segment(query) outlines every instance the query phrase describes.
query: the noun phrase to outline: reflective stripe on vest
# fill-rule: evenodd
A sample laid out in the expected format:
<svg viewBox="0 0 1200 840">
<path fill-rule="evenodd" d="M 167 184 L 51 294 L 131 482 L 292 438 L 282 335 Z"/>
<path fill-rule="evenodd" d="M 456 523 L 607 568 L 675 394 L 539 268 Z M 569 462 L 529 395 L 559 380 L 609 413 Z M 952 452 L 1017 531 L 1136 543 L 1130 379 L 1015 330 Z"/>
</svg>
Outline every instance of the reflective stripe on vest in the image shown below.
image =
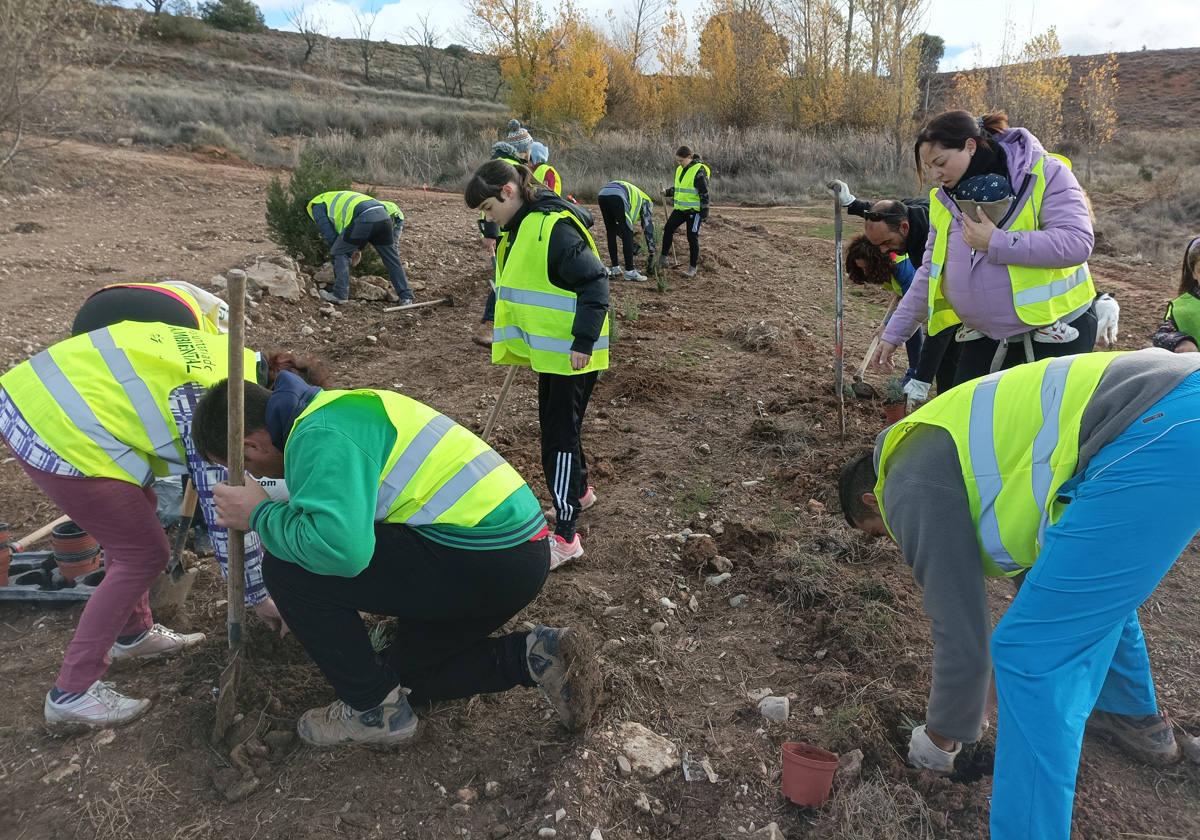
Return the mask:
<svg viewBox="0 0 1200 840">
<path fill-rule="evenodd" d="M 1097 296 L 1087 263 L 1060 269 L 1013 265 L 1007 265 L 1013 296 L 1014 310 L 1020 320 L 1031 327 L 1045 326 L 1088 305 Z M 933 189 L 930 194 L 930 226 L 935 232 L 928 286 L 928 330 L 931 336 L 960 321 L 941 289 L 943 268 L 946 262 L 953 213 L 940 196 L 941 189 Z M 1044 171 L 1046 158 L 1054 157 L 1069 167 L 1071 162 L 1058 155 L 1043 155 L 1031 169 L 1032 189 L 1017 197 L 1020 202 L 1003 230 L 1013 232 L 1040 230 L 1042 202 L 1046 186 Z"/>
<path fill-rule="evenodd" d="M 29 364 L 42 384 L 73 424 L 136 482 L 142 485 L 149 484 L 154 474 L 146 461 L 131 449 L 129 445 L 119 440 L 102 424 L 86 401 L 70 381 L 48 351 L 42 351 L 29 360 Z"/>
<path fill-rule="evenodd" d="M 154 477 L 185 472 L 185 450 L 170 404 L 170 395 L 177 387 L 190 383 L 206 389 L 225 377 L 228 369 L 228 339 L 173 325 L 149 322 L 124 322 L 59 342 L 0 377 L 0 385 L 44 443 L 87 477 L 106 478 L 146 485 Z M 255 354 L 247 349 L 245 369 L 253 375 Z"/>
<path fill-rule="evenodd" d="M 428 406 L 396 393 L 364 389 L 353 391 L 321 391 L 296 419 L 293 430 L 310 414 L 347 395 L 371 396 L 379 400 L 396 432 L 396 440 L 382 470 L 375 508 L 375 520 L 418 526 L 445 524 L 469 527 L 478 523 L 525 483 L 511 466 L 482 440 L 460 425 Z"/>
<path fill-rule="evenodd" d="M 594 241 L 584 225 L 568 209 L 554 212 L 533 212 L 522 221 L 514 241 L 507 232 L 502 232 L 496 254 L 496 284 L 497 304 L 494 324 L 492 354 L 492 363 L 528 366 L 539 372 L 572 375 L 608 368 L 609 322 L 605 315 L 599 339 L 595 342 L 588 365 L 577 371 L 571 367 L 570 355 L 574 338 L 572 333 L 578 299 L 576 294 L 556 287 L 549 281 L 547 263 L 552 227 L 565 219 L 575 225 L 593 252 L 599 257 Z"/>
<path fill-rule="evenodd" d="M 309 216 L 313 217 L 312 207 L 317 204 L 325 205 L 327 214 L 337 233 L 341 234 L 353 219 L 355 209 L 361 204 L 367 201 L 375 201 L 372 197 L 358 192 L 350 191 L 333 191 L 319 194 L 310 201 L 307 209 Z"/>
<path fill-rule="evenodd" d="M 1104 372 L 1119 353 L 1094 353 L 1041 360 L 966 383 L 935 399 L 888 430 L 881 456 L 876 494 L 885 504 L 886 480 L 891 457 L 911 430 L 923 424 L 944 428 L 954 440 L 977 533 L 985 574 L 1011 577 L 1034 564 L 1048 526 L 1057 519 L 1057 490 L 1076 473 L 1081 420 Z"/>
<path fill-rule="evenodd" d="M 631 229 L 636 228 L 641 222 L 641 214 L 643 205 L 650 200 L 648 195 L 635 185 L 629 182 L 619 180 L 613 183 L 621 185 L 626 191 L 628 198 L 628 212 L 626 218 Z"/>
<path fill-rule="evenodd" d="M 674 209 L 682 211 L 697 211 L 701 209 L 701 201 L 699 192 L 695 186 L 696 175 L 702 168 L 708 177 L 711 171 L 707 164 L 694 160 L 686 169 L 679 165 L 676 170 L 673 195 Z"/>
</svg>

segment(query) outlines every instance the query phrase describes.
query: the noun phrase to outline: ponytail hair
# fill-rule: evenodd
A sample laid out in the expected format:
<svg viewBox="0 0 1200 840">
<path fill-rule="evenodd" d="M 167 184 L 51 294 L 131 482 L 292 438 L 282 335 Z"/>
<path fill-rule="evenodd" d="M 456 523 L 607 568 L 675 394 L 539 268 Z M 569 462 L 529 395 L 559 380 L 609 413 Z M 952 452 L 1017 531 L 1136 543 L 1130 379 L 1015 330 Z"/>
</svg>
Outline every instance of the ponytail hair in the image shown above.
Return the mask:
<svg viewBox="0 0 1200 840">
<path fill-rule="evenodd" d="M 1179 295 L 1190 294 L 1200 296 L 1200 280 L 1198 276 L 1200 272 L 1200 235 L 1190 240 L 1185 252 L 1182 268 Z"/>
<path fill-rule="evenodd" d="M 325 388 L 330 388 L 327 368 L 321 360 L 312 355 L 298 355 L 291 352 L 275 350 L 264 354 L 267 368 L 267 387 L 273 387 L 279 371 L 289 371 L 298 375 L 310 385 Z"/>
<path fill-rule="evenodd" d="M 526 165 L 514 166 L 503 160 L 490 160 L 479 167 L 468 182 L 464 191 L 464 199 L 467 206 L 472 209 L 478 209 L 487 198 L 499 198 L 504 184 L 515 183 L 522 199 L 526 202 L 534 202 L 538 197 L 539 183 Z"/>
<path fill-rule="evenodd" d="M 948 149 L 962 150 L 969 139 L 974 139 L 979 147 L 993 149 L 993 135 L 1009 128 L 1008 115 L 1001 111 L 975 117 L 965 110 L 953 110 L 944 112 L 930 120 L 918 134 L 913 147 L 915 164 L 919 175 L 921 171 L 920 147 L 926 143 L 934 144 Z"/>
</svg>

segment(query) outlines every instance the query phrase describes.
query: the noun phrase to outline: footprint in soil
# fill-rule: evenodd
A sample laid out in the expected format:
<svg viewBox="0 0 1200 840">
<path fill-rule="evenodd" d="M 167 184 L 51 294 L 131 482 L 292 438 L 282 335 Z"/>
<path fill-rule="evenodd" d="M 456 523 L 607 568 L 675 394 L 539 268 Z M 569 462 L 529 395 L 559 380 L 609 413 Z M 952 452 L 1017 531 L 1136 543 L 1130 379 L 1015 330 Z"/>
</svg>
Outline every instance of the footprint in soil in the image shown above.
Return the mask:
<svg viewBox="0 0 1200 840">
<path fill-rule="evenodd" d="M 975 744 L 964 746 L 954 761 L 954 771 L 949 777 L 950 781 L 962 784 L 972 784 L 978 782 L 985 776 L 992 776 L 994 768 L 994 750 L 990 745 Z"/>
</svg>

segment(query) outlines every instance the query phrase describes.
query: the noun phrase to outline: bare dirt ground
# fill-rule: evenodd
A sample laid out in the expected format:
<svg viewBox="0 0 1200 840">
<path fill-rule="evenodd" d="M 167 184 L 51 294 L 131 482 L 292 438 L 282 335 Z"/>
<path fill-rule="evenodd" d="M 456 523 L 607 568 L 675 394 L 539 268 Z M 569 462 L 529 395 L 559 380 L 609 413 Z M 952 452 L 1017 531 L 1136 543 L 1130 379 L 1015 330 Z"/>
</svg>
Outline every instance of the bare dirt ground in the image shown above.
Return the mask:
<svg viewBox="0 0 1200 840">
<path fill-rule="evenodd" d="M 848 532 L 837 513 L 833 477 L 849 452 L 869 443 L 885 422 L 879 402 L 848 402 L 848 441 L 839 443 L 831 382 L 832 266 L 828 211 L 821 208 L 717 208 L 704 231 L 702 270 L 693 282 L 672 271 L 666 293 L 649 284 L 614 283 L 614 368 L 600 379 L 584 434 L 601 502 L 582 521 L 586 558 L 552 576 L 541 595 L 518 619 L 589 627 L 602 641 L 606 699 L 591 731 L 568 737 L 535 692 L 522 690 L 417 711 L 429 724 L 424 741 L 405 753 L 317 752 L 272 735 L 256 793 L 228 803 L 214 784 L 230 756 L 209 746 L 215 680 L 225 660 L 223 586 L 209 559 L 177 629 L 210 634 L 195 654 L 110 675 L 121 690 L 156 701 L 142 721 L 100 736 L 52 737 L 42 727 L 41 706 L 79 611 L 0 604 L 0 836 L 7 838 L 405 837 L 531 838 L 551 826 L 560 837 L 734 838 L 776 820 L 788 838 L 976 837 L 985 836 L 992 741 L 982 743 L 953 780 L 935 779 L 904 767 L 902 721 L 923 716 L 931 649 L 918 591 L 895 549 Z M 39 190 L 0 198 L 0 361 L 5 369 L 64 336 L 86 293 L 110 281 L 175 277 L 200 283 L 258 253 L 272 253 L 262 215 L 267 171 L 200 158 L 66 144 L 40 157 Z M 384 315 L 379 304 L 353 303 L 336 320 L 319 316 L 317 301 L 264 300 L 252 309 L 251 343 L 323 354 L 340 385 L 397 388 L 479 429 L 504 377 L 469 340 L 485 294 L 488 262 L 458 195 L 383 189 L 407 211 L 402 250 L 422 300 L 452 292 L 458 306 Z M 1193 765 L 1151 770 L 1090 739 L 1085 746 L 1076 811 L 1077 838 L 1200 837 L 1200 771 Z M 1200 582 L 1192 549 L 1142 611 L 1163 705 L 1194 732 L 1200 725 L 1200 676 L 1194 594 Z M 277 641 L 252 622 L 242 711 L 263 730 L 289 731 L 299 713 L 332 697 L 294 640 Z M 777 792 L 781 742 L 794 739 L 865 753 L 864 773 L 817 812 L 796 808 Z M 623 720 L 641 723 L 713 766 L 718 781 L 687 782 L 678 769 L 648 783 L 620 773 L 610 732 Z M 1171 292 L 1173 271 L 1095 263 L 1100 288 L 1115 292 L 1122 303 L 1122 347 L 1142 347 Z M 525 374 L 505 407 L 495 444 L 541 492 L 534 381 Z M 58 515 L 10 459 L 0 458 L 0 516 L 22 533 Z M 851 289 L 847 305 L 847 360 L 855 365 L 886 301 L 881 293 Z M 717 551 L 734 564 L 729 581 L 710 588 L 711 544 L 667 538 L 685 527 L 714 534 Z M 746 694 L 763 686 L 792 697 L 790 721 L 768 724 Z M 761 349 L 742 339 L 763 320 Z M 460 803 L 461 788 L 476 790 L 478 799 Z M 1008 593 L 995 588 L 997 611 Z"/>
</svg>

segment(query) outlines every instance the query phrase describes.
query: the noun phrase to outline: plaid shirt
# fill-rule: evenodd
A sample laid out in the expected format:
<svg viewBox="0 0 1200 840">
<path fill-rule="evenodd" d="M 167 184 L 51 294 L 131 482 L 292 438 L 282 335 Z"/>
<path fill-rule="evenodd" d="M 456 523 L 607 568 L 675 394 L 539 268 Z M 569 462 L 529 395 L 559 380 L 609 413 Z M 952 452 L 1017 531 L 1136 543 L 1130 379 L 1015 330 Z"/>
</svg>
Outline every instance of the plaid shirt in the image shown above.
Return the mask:
<svg viewBox="0 0 1200 840">
<path fill-rule="evenodd" d="M 187 472 L 196 486 L 200 509 L 211 538 L 215 555 L 224 576 L 227 572 L 228 552 L 228 534 L 225 528 L 216 524 L 216 511 L 213 499 L 213 487 L 227 479 L 228 473 L 224 467 L 205 461 L 196 453 L 191 434 L 192 417 L 196 405 L 204 390 L 194 383 L 187 383 L 173 390 L 168 399 L 179 437 L 183 441 L 187 460 Z M 0 389 L 0 436 L 6 440 L 16 456 L 34 469 L 60 476 L 85 477 L 81 471 L 56 452 L 37 435 L 5 392 Z M 255 532 L 245 534 L 245 560 L 246 604 L 256 605 L 269 597 L 262 579 L 261 565 L 262 555 L 261 542 Z"/>
</svg>

